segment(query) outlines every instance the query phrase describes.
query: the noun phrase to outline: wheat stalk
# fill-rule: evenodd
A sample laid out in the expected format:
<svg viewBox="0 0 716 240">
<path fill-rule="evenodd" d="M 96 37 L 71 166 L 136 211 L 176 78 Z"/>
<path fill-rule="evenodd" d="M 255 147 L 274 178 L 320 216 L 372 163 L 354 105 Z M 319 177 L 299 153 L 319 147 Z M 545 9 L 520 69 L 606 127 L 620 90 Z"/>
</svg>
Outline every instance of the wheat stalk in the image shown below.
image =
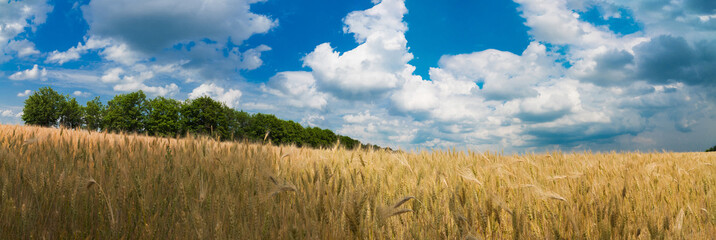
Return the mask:
<svg viewBox="0 0 716 240">
<path fill-rule="evenodd" d="M 108 196 L 103 190 L 103 189 L 100 184 L 96 182 L 97 181 L 92 178 L 90 178 L 87 182 L 86 188 L 89 189 L 96 184 L 100 192 L 104 198 L 108 208 L 110 214 L 110 218 L 112 226 L 114 226 L 116 222 L 113 214 L 113 210 Z"/>
</svg>

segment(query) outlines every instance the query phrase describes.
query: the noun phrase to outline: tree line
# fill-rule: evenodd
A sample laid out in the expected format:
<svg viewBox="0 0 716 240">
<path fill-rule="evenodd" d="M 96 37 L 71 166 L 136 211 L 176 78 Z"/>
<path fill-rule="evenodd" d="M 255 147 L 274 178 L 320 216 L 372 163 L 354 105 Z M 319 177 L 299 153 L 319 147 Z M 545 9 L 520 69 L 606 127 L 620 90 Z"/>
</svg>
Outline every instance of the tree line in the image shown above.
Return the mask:
<svg viewBox="0 0 716 240">
<path fill-rule="evenodd" d="M 50 87 L 42 87 L 25 100 L 22 118 L 25 124 L 52 127 L 80 128 L 96 131 L 119 132 L 129 132 L 164 137 L 173 137 L 184 136 L 188 134 L 205 135 L 228 141 L 243 140 L 258 142 L 270 141 L 275 144 L 294 144 L 300 147 L 324 148 L 333 146 L 338 142 L 349 150 L 360 146 L 366 148 L 381 148 L 375 145 L 363 144 L 359 141 L 346 136 L 339 135 L 330 130 L 316 127 L 304 127 L 298 123 L 280 119 L 273 115 L 259 113 L 251 114 L 233 109 L 207 96 L 181 101 L 159 96 L 150 100 L 142 91 L 116 95 L 104 105 L 98 96 L 81 106 L 74 97 L 56 92 Z"/>
</svg>

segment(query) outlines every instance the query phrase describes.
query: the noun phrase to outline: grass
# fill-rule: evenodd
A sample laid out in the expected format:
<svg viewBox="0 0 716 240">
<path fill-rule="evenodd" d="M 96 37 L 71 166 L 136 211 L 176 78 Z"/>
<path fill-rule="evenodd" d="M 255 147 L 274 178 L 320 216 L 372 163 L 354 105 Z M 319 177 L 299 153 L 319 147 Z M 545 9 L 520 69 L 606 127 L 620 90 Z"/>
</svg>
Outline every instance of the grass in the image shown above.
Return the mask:
<svg viewBox="0 0 716 240">
<path fill-rule="evenodd" d="M 588 153 L 561 153 L 512 155 L 447 150 L 410 153 L 335 148 L 327 150 L 216 141 L 205 138 L 168 139 L 133 135 L 120 135 L 61 129 L 0 125 L 0 239 L 27 239 L 32 238 L 67 239 L 420 239 L 709 239 L 716 235 L 716 153 Z"/>
</svg>

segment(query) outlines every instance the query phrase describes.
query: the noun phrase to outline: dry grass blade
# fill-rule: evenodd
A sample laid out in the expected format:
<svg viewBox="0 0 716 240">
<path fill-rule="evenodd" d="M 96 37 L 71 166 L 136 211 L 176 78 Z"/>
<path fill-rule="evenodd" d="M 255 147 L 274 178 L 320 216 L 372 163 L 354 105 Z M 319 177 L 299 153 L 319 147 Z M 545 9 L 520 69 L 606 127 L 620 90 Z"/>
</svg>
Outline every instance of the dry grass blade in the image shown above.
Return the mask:
<svg viewBox="0 0 716 240">
<path fill-rule="evenodd" d="M 459 175 L 466 180 L 474 182 L 481 186 L 483 185 L 482 181 L 478 180 L 473 171 L 468 168 L 465 168 L 460 171 L 459 170 Z"/>
<path fill-rule="evenodd" d="M 515 187 L 510 187 L 513 189 L 532 189 L 533 192 L 539 196 L 544 198 L 563 201 L 567 202 L 566 198 L 565 198 L 561 196 L 556 193 L 546 190 L 545 190 L 538 186 L 533 184 L 522 184 Z"/>
<path fill-rule="evenodd" d="M 465 236 L 465 240 L 480 240 L 481 238 L 476 237 L 470 234 L 469 234 Z"/>
<path fill-rule="evenodd" d="M 675 226 L 674 227 L 676 231 L 681 231 L 683 224 L 685 213 L 684 208 L 681 208 L 678 214 L 677 215 L 675 222 Z"/>
<path fill-rule="evenodd" d="M 558 180 L 567 178 L 567 176 L 565 175 L 555 175 L 557 176 L 553 176 L 547 179 L 551 180 Z"/>
<path fill-rule="evenodd" d="M 408 201 L 416 198 L 413 196 L 408 196 L 403 198 L 393 205 L 391 206 L 384 206 L 378 207 L 378 216 L 381 220 L 379 221 L 382 223 L 387 219 L 393 216 L 395 216 L 406 213 L 412 212 L 414 211 L 410 209 L 398 208 L 402 205 Z"/>
<path fill-rule="evenodd" d="M 565 198 L 553 193 L 548 193 L 550 194 L 546 194 L 546 197 L 550 198 L 548 199 L 558 200 L 562 201 L 567 202 L 567 200 Z"/>
<path fill-rule="evenodd" d="M 389 215 L 386 217 L 389 217 L 396 216 L 404 213 L 413 212 L 413 210 L 409 209 L 398 209 L 394 211 Z"/>
<path fill-rule="evenodd" d="M 416 199 L 415 198 L 414 196 L 406 196 L 395 204 L 394 203 L 393 208 L 397 208 L 404 204 L 406 202 L 412 199 Z"/>
<path fill-rule="evenodd" d="M 278 194 L 283 192 L 287 192 L 291 191 L 292 192 L 296 192 L 297 190 L 298 189 L 294 186 L 289 184 L 282 184 L 284 185 L 277 186 L 270 194 L 270 196 L 274 196 Z"/>
<path fill-rule="evenodd" d="M 28 145 L 33 144 L 39 141 L 39 137 L 34 137 L 27 139 L 23 141 L 23 145 Z"/>
<path fill-rule="evenodd" d="M 87 182 L 86 188 L 88 189 L 94 185 L 95 183 L 96 185 L 96 181 L 95 180 L 90 178 Z"/>
<path fill-rule="evenodd" d="M 92 186 L 97 185 L 98 189 L 99 189 L 100 193 L 105 200 L 106 205 L 107 205 L 110 216 L 110 221 L 113 227 L 116 224 L 114 216 L 112 207 L 108 196 L 104 191 L 102 187 L 93 178 L 91 178 L 87 181 L 87 186 L 85 187 L 89 190 Z"/>
<path fill-rule="evenodd" d="M 270 178 L 269 176 L 270 181 L 274 184 L 274 188 L 273 189 L 269 194 L 270 198 L 280 193 L 285 192 L 296 192 L 297 188 L 292 184 L 288 183 L 284 181 L 284 183 L 279 183 L 276 179 L 271 176 Z"/>
</svg>

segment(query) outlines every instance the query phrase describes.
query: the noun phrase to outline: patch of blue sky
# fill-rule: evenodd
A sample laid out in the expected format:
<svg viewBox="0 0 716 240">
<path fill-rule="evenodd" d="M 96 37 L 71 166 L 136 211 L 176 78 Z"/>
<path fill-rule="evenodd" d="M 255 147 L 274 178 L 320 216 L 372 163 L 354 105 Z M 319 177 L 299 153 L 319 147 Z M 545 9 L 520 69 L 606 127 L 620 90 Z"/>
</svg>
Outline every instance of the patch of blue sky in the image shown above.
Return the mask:
<svg viewBox="0 0 716 240">
<path fill-rule="evenodd" d="M 302 58 L 314 50 L 317 45 L 327 42 L 337 51 L 344 52 L 355 48 L 358 44 L 352 34 L 343 33 L 343 19 L 348 13 L 369 8 L 374 5 L 369 1 L 351 1 L 317 0 L 298 1 L 292 0 L 272 0 L 251 5 L 251 11 L 257 14 L 265 15 L 278 20 L 278 25 L 267 33 L 254 35 L 239 47 L 243 51 L 264 44 L 272 49 L 262 53 L 263 66 L 250 71 L 242 71 L 242 75 L 248 82 L 265 82 L 279 71 L 290 71 L 309 70 L 303 66 Z"/>
<path fill-rule="evenodd" d="M 62 52 L 72 47 L 76 47 L 78 42 L 84 43 L 84 38 L 89 27 L 83 16 L 80 6 L 87 4 L 90 0 L 52 0 L 53 10 L 48 15 L 45 23 L 38 26 L 35 32 L 29 31 L 24 32 L 28 34 L 27 39 L 35 44 L 36 48 L 41 52 L 51 52 L 55 50 Z"/>
<path fill-rule="evenodd" d="M 642 26 L 634 19 L 631 10 L 623 8 L 618 8 L 617 13 L 618 17 L 609 17 L 605 18 L 603 12 L 599 8 L 595 7 L 591 7 L 586 10 L 588 11 L 580 12 L 580 20 L 594 24 L 596 26 L 606 26 L 610 30 L 615 33 L 622 35 L 626 35 L 637 32 L 642 30 Z"/>
<path fill-rule="evenodd" d="M 441 56 L 471 53 L 488 49 L 493 49 L 511 52 L 519 55 L 526 49 L 530 41 L 524 21 L 517 10 L 517 4 L 511 1 L 480 1 L 446 0 L 442 1 L 405 1 L 409 12 L 405 17 L 409 29 L 406 34 L 410 51 L 415 57 L 410 63 L 416 67 L 415 74 L 419 75 L 428 80 L 430 67 L 436 67 Z"/>
</svg>

